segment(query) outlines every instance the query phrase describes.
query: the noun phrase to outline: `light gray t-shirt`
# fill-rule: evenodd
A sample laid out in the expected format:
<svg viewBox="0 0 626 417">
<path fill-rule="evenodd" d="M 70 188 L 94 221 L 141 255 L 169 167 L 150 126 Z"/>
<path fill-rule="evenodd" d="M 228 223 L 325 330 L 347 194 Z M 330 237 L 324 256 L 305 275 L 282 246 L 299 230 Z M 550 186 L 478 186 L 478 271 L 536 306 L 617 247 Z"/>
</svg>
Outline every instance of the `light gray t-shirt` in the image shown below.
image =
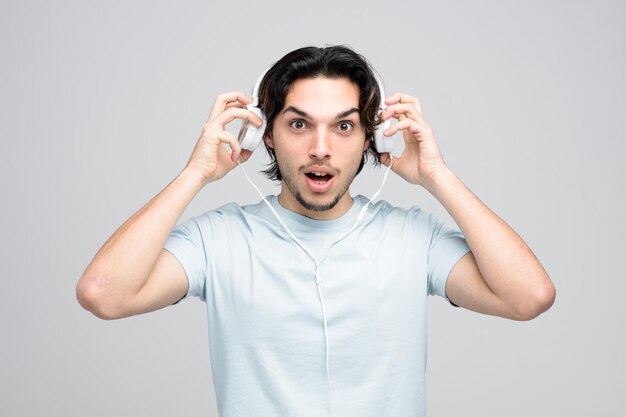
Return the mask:
<svg viewBox="0 0 626 417">
<path fill-rule="evenodd" d="M 435 294 L 445 297 L 445 285 L 450 270 L 469 249 L 459 230 L 416 208 L 401 209 L 382 201 L 370 206 L 357 227 L 350 231 L 367 198 L 357 195 L 350 210 L 339 219 L 319 222 L 282 208 L 274 195 L 267 199 L 291 231 L 312 254 L 307 254 L 282 227 L 265 203 L 241 207 L 234 203 L 206 213 L 175 228 L 164 247 L 181 262 L 189 281 L 188 296 L 197 296 L 206 302 L 211 363 L 220 417 L 255 417 L 260 416 L 319 417 L 328 415 L 332 400 L 332 417 L 418 417 L 426 414 L 424 377 L 426 361 L 426 295 Z M 320 288 L 326 317 L 328 341 L 325 337 L 321 301 L 315 283 L 315 263 L 311 255 L 318 259 Z M 327 375 L 326 340 L 328 344 L 329 366 Z"/>
</svg>

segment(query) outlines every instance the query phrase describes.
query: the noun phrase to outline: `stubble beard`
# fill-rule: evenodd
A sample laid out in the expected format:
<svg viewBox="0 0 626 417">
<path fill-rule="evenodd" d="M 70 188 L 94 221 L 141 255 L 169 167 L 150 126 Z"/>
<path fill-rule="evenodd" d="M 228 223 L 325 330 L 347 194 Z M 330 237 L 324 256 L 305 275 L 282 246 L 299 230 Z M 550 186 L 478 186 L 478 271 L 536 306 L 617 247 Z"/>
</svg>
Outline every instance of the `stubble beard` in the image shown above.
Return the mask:
<svg viewBox="0 0 626 417">
<path fill-rule="evenodd" d="M 281 170 L 282 179 L 288 190 L 301 205 L 304 208 L 309 211 L 316 212 L 321 212 L 333 209 L 338 203 L 349 189 L 350 186 L 356 175 L 358 168 L 358 164 L 349 168 L 350 173 L 346 179 L 345 183 L 341 184 L 341 187 L 334 198 L 329 203 L 321 204 L 306 200 L 298 188 L 294 180 L 294 176 L 290 175 L 284 175 L 283 172 L 290 172 L 287 170 L 283 171 Z M 305 169 L 305 167 L 301 167 L 296 175 L 300 175 Z"/>
</svg>

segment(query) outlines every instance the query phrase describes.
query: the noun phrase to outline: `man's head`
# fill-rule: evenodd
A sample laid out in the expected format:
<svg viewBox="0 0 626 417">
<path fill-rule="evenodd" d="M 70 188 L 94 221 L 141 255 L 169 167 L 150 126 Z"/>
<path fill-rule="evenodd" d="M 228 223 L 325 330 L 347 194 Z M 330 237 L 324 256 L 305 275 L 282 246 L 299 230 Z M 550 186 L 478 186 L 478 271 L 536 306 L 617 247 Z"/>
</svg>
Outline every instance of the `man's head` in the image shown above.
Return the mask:
<svg viewBox="0 0 626 417">
<path fill-rule="evenodd" d="M 358 88 L 358 112 L 368 145 L 362 156 L 356 174 L 360 172 L 366 160 L 366 156 L 368 152 L 373 156 L 376 163 L 380 162 L 380 156 L 374 146 L 373 135 L 378 122 L 378 115 L 381 99 L 377 81 L 372 69 L 364 58 L 353 50 L 344 46 L 330 46 L 322 48 L 314 47 L 306 47 L 290 52 L 273 65 L 266 73 L 260 85 L 259 92 L 259 106 L 267 118 L 266 138 L 272 138 L 275 118 L 280 112 L 285 110 L 285 102 L 296 81 L 304 79 L 322 78 L 335 79 L 347 79 Z M 268 169 L 263 172 L 271 179 L 281 181 L 283 177 L 273 148 L 265 143 L 271 159 Z"/>
<path fill-rule="evenodd" d="M 350 49 L 342 46 L 324 47 L 307 47 L 291 52 L 283 57 L 266 72 L 258 90 L 259 106 L 267 118 L 264 141 L 271 158 L 270 167 L 265 172 L 271 179 L 282 181 L 283 186 L 279 198 L 280 203 L 286 208 L 312 218 L 321 219 L 331 219 L 339 217 L 351 207 L 352 199 L 347 192 L 354 178 L 361 170 L 365 162 L 367 152 L 373 154 L 376 162 L 380 162 L 379 155 L 376 151 L 373 138 L 378 121 L 378 113 L 381 103 L 381 94 L 376 77 L 364 58 Z"/>
</svg>

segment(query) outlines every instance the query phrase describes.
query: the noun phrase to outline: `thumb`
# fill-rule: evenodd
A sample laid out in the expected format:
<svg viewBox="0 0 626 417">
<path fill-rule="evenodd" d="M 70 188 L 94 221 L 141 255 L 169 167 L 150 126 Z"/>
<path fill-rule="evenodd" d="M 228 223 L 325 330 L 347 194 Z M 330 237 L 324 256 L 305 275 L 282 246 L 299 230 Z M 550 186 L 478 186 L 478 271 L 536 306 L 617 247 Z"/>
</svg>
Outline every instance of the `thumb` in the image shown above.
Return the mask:
<svg viewBox="0 0 626 417">
<path fill-rule="evenodd" d="M 381 153 L 379 157 L 381 163 L 386 166 L 390 166 L 389 165 L 391 161 L 391 157 L 389 152 L 383 152 L 385 153 Z"/>
<path fill-rule="evenodd" d="M 250 157 L 252 155 L 253 151 L 247 149 L 243 149 L 243 147 L 240 152 L 238 160 L 240 161 L 238 162 L 243 162 L 247 161 Z"/>
</svg>

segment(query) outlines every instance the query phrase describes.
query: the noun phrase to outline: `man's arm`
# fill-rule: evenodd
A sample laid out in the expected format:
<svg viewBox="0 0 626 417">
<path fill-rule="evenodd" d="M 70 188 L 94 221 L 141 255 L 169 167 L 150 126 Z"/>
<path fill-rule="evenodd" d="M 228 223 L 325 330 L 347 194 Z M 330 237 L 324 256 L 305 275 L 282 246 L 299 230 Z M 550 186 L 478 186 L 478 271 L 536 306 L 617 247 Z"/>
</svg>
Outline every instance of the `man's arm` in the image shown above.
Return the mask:
<svg viewBox="0 0 626 417">
<path fill-rule="evenodd" d="M 530 249 L 514 230 L 495 214 L 470 191 L 453 173 L 449 171 L 431 180 L 426 187 L 442 204 L 450 214 L 464 234 L 472 251 L 459 260 L 450 273 L 446 286 L 447 297 L 455 304 L 474 311 L 519 320 L 530 320 L 547 310 L 553 303 L 555 296 L 555 289 L 547 274 Z"/>
<path fill-rule="evenodd" d="M 203 186 L 224 176 L 235 166 L 238 159 L 244 162 L 250 155 L 251 151 L 241 150 L 235 135 L 225 131 L 225 125 L 235 119 L 247 119 L 256 126 L 263 124 L 256 114 L 242 108 L 252 100 L 241 93 L 235 92 L 218 96 L 187 165 L 180 175 L 160 193 L 123 224 L 100 249 L 79 280 L 76 290 L 79 303 L 100 318 L 115 319 L 152 311 L 174 303 L 186 294 L 188 287 L 185 271 L 173 255 L 163 249 L 168 236 L 185 209 Z M 233 151 L 229 154 L 223 144 L 228 144 Z"/>
<path fill-rule="evenodd" d="M 455 304 L 474 311 L 519 320 L 529 320 L 547 310 L 553 303 L 555 296 L 555 289 L 547 274 L 535 256 L 518 234 L 476 197 L 445 165 L 431 128 L 424 120 L 418 98 L 396 93 L 385 101 L 389 106 L 381 116 L 383 120 L 395 118 L 399 121 L 384 133 L 389 137 L 402 129 L 406 148 L 402 155 L 393 161 L 393 170 L 409 182 L 422 185 L 438 200 L 450 214 L 464 234 L 471 251 L 458 261 L 450 273 L 446 286 L 447 297 Z M 389 164 L 390 158 L 385 154 L 381 157 L 382 163 Z"/>
</svg>

